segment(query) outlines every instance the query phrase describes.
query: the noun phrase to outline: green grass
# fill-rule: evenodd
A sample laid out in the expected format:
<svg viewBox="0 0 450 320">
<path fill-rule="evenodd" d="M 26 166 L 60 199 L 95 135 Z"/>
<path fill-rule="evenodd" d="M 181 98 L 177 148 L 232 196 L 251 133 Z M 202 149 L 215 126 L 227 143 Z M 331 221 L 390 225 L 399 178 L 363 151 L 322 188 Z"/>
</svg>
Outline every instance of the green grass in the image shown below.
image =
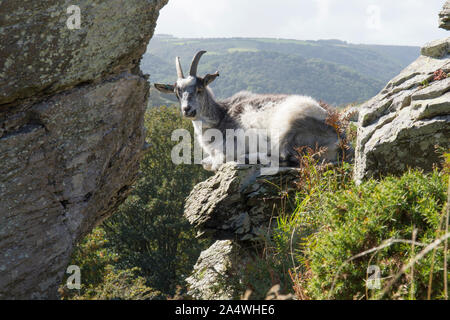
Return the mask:
<svg viewBox="0 0 450 320">
<path fill-rule="evenodd" d="M 310 271 L 310 276 L 305 289 L 312 298 L 320 299 L 331 298 L 342 299 L 379 298 L 402 299 L 426 299 L 429 275 L 433 273 L 434 282 L 432 298 L 443 298 L 443 252 L 442 248 L 436 252 L 436 268 L 431 272 L 431 255 L 425 257 L 416 264 L 414 278 L 408 270 L 383 297 L 379 295 L 393 275 L 397 274 L 404 265 L 426 245 L 434 241 L 441 229 L 443 209 L 447 199 L 446 194 L 448 177 L 436 171 L 426 175 L 419 171 L 410 171 L 399 177 L 388 177 L 380 181 L 371 180 L 359 186 L 350 186 L 341 190 L 327 191 L 319 197 L 321 201 L 311 205 L 310 212 L 304 213 L 313 222 L 304 224 L 303 228 L 317 230 L 307 238 L 302 246 L 302 258 L 301 265 L 304 271 Z M 381 270 L 381 289 L 366 291 L 367 269 L 372 264 Z M 354 259 L 352 257 L 383 244 L 390 239 L 402 240 L 389 246 Z M 418 243 L 412 252 L 411 242 L 414 229 L 416 233 L 415 239 Z"/>
<path fill-rule="evenodd" d="M 298 299 L 426 299 L 429 293 L 432 300 L 445 298 L 444 279 L 444 244 L 440 243 L 435 250 L 431 251 L 406 270 L 401 270 L 428 245 L 445 233 L 445 219 L 449 174 L 438 170 L 426 174 L 418 170 L 410 170 L 399 177 L 389 176 L 381 180 L 369 180 L 358 186 L 352 182 L 352 165 L 346 164 L 330 169 L 318 166 L 308 154 L 299 178 L 299 187 L 295 197 L 297 205 L 295 212 L 280 212 L 273 234 L 266 242 L 265 255 L 256 259 L 254 263 L 247 267 L 248 272 L 245 278 L 249 287 L 253 290 L 253 298 L 263 298 L 273 283 L 280 283 L 285 293 L 295 293 Z M 372 289 L 367 287 L 369 265 L 380 269 L 380 287 Z M 429 291 L 430 280 L 432 284 Z"/>
<path fill-rule="evenodd" d="M 291 39 L 284 39 L 264 38 L 252 38 L 250 39 L 256 41 L 260 42 L 276 44 L 282 43 L 283 44 L 305 45 L 310 46 L 319 46 L 319 45 L 312 41 L 297 40 Z"/>
<path fill-rule="evenodd" d="M 259 50 L 255 48 L 229 48 L 226 50 L 230 53 L 239 52 L 258 52 Z"/>
</svg>

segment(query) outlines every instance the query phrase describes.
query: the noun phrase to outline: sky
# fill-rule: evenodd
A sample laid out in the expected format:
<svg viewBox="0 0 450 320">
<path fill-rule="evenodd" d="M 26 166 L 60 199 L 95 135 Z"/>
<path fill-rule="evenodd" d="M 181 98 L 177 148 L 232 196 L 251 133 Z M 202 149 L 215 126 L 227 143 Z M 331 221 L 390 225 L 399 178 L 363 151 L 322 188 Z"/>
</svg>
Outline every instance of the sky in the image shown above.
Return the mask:
<svg viewBox="0 0 450 320">
<path fill-rule="evenodd" d="M 169 34 L 179 37 L 201 38 L 220 37 L 263 37 L 305 40 L 338 39 L 355 43 L 421 46 L 429 41 L 449 36 L 449 32 L 438 28 L 438 14 L 446 0 L 169 0 L 168 4 L 161 10 L 155 34 Z"/>
</svg>

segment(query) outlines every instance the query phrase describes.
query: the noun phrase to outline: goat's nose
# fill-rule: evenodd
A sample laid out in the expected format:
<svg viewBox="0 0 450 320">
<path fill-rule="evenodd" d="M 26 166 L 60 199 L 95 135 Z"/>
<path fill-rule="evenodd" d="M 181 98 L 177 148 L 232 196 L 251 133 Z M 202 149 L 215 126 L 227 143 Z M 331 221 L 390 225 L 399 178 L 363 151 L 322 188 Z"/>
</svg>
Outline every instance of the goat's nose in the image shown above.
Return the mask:
<svg viewBox="0 0 450 320">
<path fill-rule="evenodd" d="M 185 113 L 189 112 L 191 110 L 191 106 L 187 105 L 189 106 L 185 106 L 182 108 Z"/>
</svg>

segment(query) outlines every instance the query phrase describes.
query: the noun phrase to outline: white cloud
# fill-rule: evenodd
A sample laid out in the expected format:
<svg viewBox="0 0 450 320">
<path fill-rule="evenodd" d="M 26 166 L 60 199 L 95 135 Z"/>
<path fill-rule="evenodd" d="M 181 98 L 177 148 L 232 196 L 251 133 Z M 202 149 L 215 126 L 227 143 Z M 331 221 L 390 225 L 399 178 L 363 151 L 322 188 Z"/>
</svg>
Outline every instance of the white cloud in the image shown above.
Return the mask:
<svg viewBox="0 0 450 320">
<path fill-rule="evenodd" d="M 170 0 L 168 5 L 162 9 L 158 22 L 156 33 L 166 33 L 181 37 L 269 37 L 303 39 L 327 39 L 334 38 L 356 43 L 399 44 L 406 45 L 422 45 L 426 42 L 447 36 L 447 31 L 438 29 L 438 13 L 442 7 L 444 0 L 321 0 Z M 379 8 L 379 17 L 377 12 L 374 8 Z"/>
</svg>

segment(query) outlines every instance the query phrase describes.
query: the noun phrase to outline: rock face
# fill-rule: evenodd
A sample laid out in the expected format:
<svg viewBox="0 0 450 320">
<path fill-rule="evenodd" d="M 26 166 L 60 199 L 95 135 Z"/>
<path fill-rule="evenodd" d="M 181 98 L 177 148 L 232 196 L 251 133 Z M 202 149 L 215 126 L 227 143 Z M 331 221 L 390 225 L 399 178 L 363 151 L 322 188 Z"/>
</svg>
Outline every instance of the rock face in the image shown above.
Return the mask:
<svg viewBox="0 0 450 320">
<path fill-rule="evenodd" d="M 139 61 L 153 32 L 159 10 L 168 0 L 146 0 L 77 1 L 81 11 L 81 29 L 67 29 L 66 21 L 70 16 L 65 10 L 72 4 L 68 1 L 24 1 L 0 1 L 0 12 L 3 12 L 0 28 L 0 275 L 0 299 L 45 299 L 57 297 L 57 287 L 61 284 L 74 244 L 94 226 L 110 215 L 125 198 L 131 185 L 135 180 L 143 152 L 145 135 L 143 121 L 148 96 L 149 84 L 138 68 Z"/>
<path fill-rule="evenodd" d="M 287 196 L 289 192 L 294 192 L 294 181 L 300 176 L 296 169 L 282 167 L 276 175 L 262 175 L 259 166 L 237 164 L 231 161 L 222 166 L 216 174 L 205 181 L 200 183 L 194 187 L 186 201 L 184 214 L 188 220 L 198 231 L 198 236 L 209 236 L 215 239 L 230 239 L 242 241 L 256 240 L 267 233 L 267 228 L 271 218 L 278 213 L 281 198 Z"/>
<path fill-rule="evenodd" d="M 146 45 L 152 35 L 159 10 L 168 0 L 81 0 L 76 2 L 80 10 L 80 29 L 69 29 L 66 24 L 73 15 L 66 10 L 75 2 L 66 0 L 49 0 L 45 1 L 23 0 L 21 1 L 1 1 L 0 8 L 2 15 L 0 30 L 0 105 L 28 98 L 36 99 L 43 96 L 84 83 L 102 79 L 105 75 L 118 73 L 135 68 L 146 49 Z"/>
<path fill-rule="evenodd" d="M 262 175 L 259 166 L 241 165 L 231 162 L 223 165 L 216 174 L 205 181 L 195 186 L 186 202 L 185 209 L 185 215 L 201 236 L 207 236 L 217 241 L 211 247 L 202 253 L 195 266 L 193 274 L 187 279 L 190 289 L 189 294 L 198 299 L 230 299 L 240 295 L 231 279 L 239 278 L 239 274 L 247 262 L 251 260 L 255 253 L 254 249 L 270 234 L 270 224 L 281 208 L 289 212 L 293 212 L 295 205 L 287 199 L 294 193 L 295 181 L 299 176 L 298 170 L 291 168 L 281 168 L 276 175 Z"/>
<path fill-rule="evenodd" d="M 444 5 L 443 9 L 442 10 L 439 14 L 439 27 L 448 30 L 450 30 L 450 1 L 448 0 L 447 0 Z"/>
<path fill-rule="evenodd" d="M 246 263 L 252 259 L 250 252 L 241 246 L 238 242 L 230 240 L 219 240 L 206 250 L 202 252 L 195 266 L 192 275 L 186 280 L 189 285 L 189 295 L 197 299 L 204 300 L 230 300 L 239 298 L 239 293 L 237 287 L 240 285 L 236 282 Z"/>
<path fill-rule="evenodd" d="M 439 155 L 435 151 L 436 144 L 443 148 L 450 148 L 450 78 L 446 78 L 446 74 L 450 71 L 450 37 L 429 43 L 422 48 L 420 57 L 387 84 L 382 91 L 363 106 L 359 114 L 355 169 L 355 180 L 359 182 L 366 177 L 376 177 L 383 174 L 400 174 L 410 167 L 418 167 L 427 171 L 432 169 L 434 164 L 440 163 Z"/>
</svg>

